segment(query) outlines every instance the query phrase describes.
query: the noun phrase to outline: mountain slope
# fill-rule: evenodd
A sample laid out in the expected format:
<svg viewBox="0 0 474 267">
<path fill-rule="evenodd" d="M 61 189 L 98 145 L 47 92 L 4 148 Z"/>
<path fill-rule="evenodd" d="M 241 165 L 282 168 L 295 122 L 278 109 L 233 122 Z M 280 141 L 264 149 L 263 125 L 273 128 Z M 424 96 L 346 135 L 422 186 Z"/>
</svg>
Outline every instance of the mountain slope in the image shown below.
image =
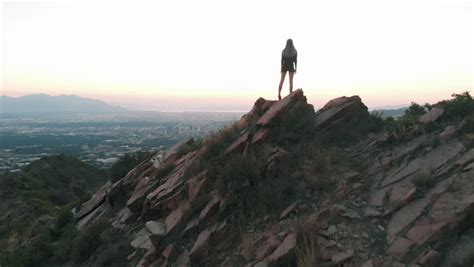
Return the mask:
<svg viewBox="0 0 474 267">
<path fill-rule="evenodd" d="M 33 162 L 19 172 L 0 175 L 0 265 L 5 266 L 30 266 L 31 262 L 35 262 L 35 266 L 51 256 L 51 251 L 45 254 L 43 248 L 36 248 L 46 242 L 48 248 L 53 244 L 49 232 L 53 232 L 58 239 L 67 223 L 71 221 L 72 215 L 70 211 L 72 205 L 90 197 L 91 193 L 95 191 L 99 185 L 104 183 L 107 177 L 104 172 L 86 164 L 79 160 L 68 156 L 58 155 L 43 158 Z M 11 254 L 6 252 L 20 251 L 21 253 Z M 74 233 L 70 229 L 66 232 Z"/>
<path fill-rule="evenodd" d="M 211 136 L 202 144 L 186 140 L 169 150 L 164 157 L 143 162 L 114 184 L 107 184 L 76 213 L 77 227 L 87 229 L 94 226 L 96 221 L 107 218 L 111 228 L 123 233 L 122 238 L 136 251 L 128 256 L 129 265 L 138 266 L 313 266 L 319 264 L 353 266 L 402 266 L 406 263 L 428 266 L 436 265 L 451 266 L 454 260 L 468 266 L 473 264 L 473 254 L 465 252 L 472 244 L 466 240 L 474 218 L 474 151 L 474 102 L 468 94 L 457 95 L 455 99 L 442 102 L 429 111 L 417 109 L 412 115 L 410 110 L 399 120 L 384 120 L 370 115 L 358 96 L 333 99 L 315 114 L 300 89 L 280 101 L 257 100 L 252 110 L 237 123 Z M 92 252 L 82 264 L 93 265 L 97 260 L 98 254 Z"/>
<path fill-rule="evenodd" d="M 105 113 L 126 111 L 122 108 L 109 105 L 99 100 L 81 97 L 73 95 L 66 95 L 52 96 L 45 94 L 34 94 L 18 97 L 0 96 L 0 109 L 2 113 L 53 113 L 57 112 L 74 113 Z"/>
<path fill-rule="evenodd" d="M 472 238 L 474 213 L 474 101 L 467 92 L 432 106 L 411 108 L 399 119 L 384 120 L 370 114 L 358 96 L 333 99 L 316 113 L 301 90 L 297 90 L 280 101 L 258 99 L 251 111 L 234 124 L 215 133 L 203 141 L 190 139 L 180 142 L 163 154 L 159 153 L 141 163 L 114 183 L 107 182 L 90 199 L 74 210 L 75 226 L 78 231 L 70 257 L 58 263 L 85 266 L 436 266 L 472 266 L 474 259 Z"/>
</svg>

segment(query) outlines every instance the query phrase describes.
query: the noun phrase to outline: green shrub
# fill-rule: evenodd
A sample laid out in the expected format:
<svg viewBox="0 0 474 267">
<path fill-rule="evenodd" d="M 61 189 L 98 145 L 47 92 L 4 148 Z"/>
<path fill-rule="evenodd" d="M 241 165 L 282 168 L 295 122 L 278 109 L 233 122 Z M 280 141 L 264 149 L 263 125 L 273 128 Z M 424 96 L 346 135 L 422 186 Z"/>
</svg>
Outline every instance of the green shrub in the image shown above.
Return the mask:
<svg viewBox="0 0 474 267">
<path fill-rule="evenodd" d="M 73 215 L 71 211 L 71 207 L 69 206 L 63 206 L 59 211 L 57 216 L 56 227 L 57 229 L 61 229 L 73 220 Z"/>
<path fill-rule="evenodd" d="M 246 155 L 237 154 L 225 161 L 224 165 L 218 168 L 212 168 L 209 172 L 209 176 L 215 183 L 219 193 L 223 195 L 229 191 L 239 190 L 242 186 L 249 185 L 253 186 L 257 184 L 262 177 L 261 170 L 261 164 L 254 154 Z"/>
<path fill-rule="evenodd" d="M 267 212 L 276 213 L 280 211 L 288 205 L 295 196 L 296 192 L 295 187 L 296 186 L 295 181 L 292 177 L 284 176 L 276 176 L 278 177 L 269 178 L 264 182 L 260 183 L 257 188 L 254 192 L 248 192 L 248 194 L 253 193 L 258 194 L 255 201 L 259 204 L 253 203 L 248 203 L 249 207 L 261 205 L 260 208 Z"/>
<path fill-rule="evenodd" d="M 48 231 L 45 230 L 35 237 L 32 243 L 24 250 L 20 250 L 19 252 L 22 256 L 22 260 L 25 266 L 47 266 L 47 263 L 53 254 L 53 250 L 52 241 Z"/>
<path fill-rule="evenodd" d="M 464 122 L 461 126 L 460 131 L 465 134 L 468 133 L 474 133 L 474 115 L 470 115 L 472 116 L 467 117 Z"/>
<path fill-rule="evenodd" d="M 423 188 L 428 189 L 432 187 L 436 184 L 436 181 L 432 176 L 424 174 L 420 174 L 416 176 L 411 180 L 413 184 L 420 188 Z"/>
<path fill-rule="evenodd" d="M 48 197 L 51 202 L 59 206 L 65 205 L 66 204 L 72 201 L 72 198 L 70 192 L 66 192 L 62 190 L 58 189 L 56 190 L 50 190 L 48 194 Z"/>
<path fill-rule="evenodd" d="M 204 144 L 205 150 L 203 155 L 203 159 L 210 161 L 220 156 L 223 151 L 239 136 L 239 128 L 237 123 L 234 123 L 231 125 L 223 128 L 214 133 L 209 136 L 204 140 Z"/>
<path fill-rule="evenodd" d="M 422 106 L 414 102 L 412 102 L 410 106 L 404 111 L 405 115 L 403 116 L 418 117 L 419 117 L 427 112 L 424 106 Z"/>
<path fill-rule="evenodd" d="M 109 266 L 114 267 L 129 266 L 130 264 L 127 259 L 127 257 L 133 250 L 129 244 L 129 240 L 123 237 L 123 234 L 119 233 L 116 229 L 109 228 L 103 232 L 102 236 L 104 236 L 104 244 L 105 248 L 99 252 L 98 258 L 94 261 L 95 265 L 100 266 Z"/>
<path fill-rule="evenodd" d="M 474 229 L 471 228 L 465 231 L 456 243 L 446 252 L 444 257 L 440 265 L 440 266 L 445 267 L 465 267 L 474 265 Z"/>
<path fill-rule="evenodd" d="M 198 149 L 204 146 L 204 151 L 199 157 L 194 159 L 190 166 L 185 170 L 184 176 L 189 178 L 207 169 L 211 169 L 211 166 L 216 165 L 215 161 L 219 159 L 217 158 L 222 155 L 223 151 L 239 136 L 239 132 L 238 123 L 231 124 L 233 125 L 225 127 L 210 135 L 203 141 L 199 141 L 195 148 Z"/>
<path fill-rule="evenodd" d="M 275 175 L 268 175 L 265 171 L 265 163 L 263 153 L 260 149 L 256 150 L 248 150 L 246 155 L 237 154 L 232 156 L 225 161 L 218 164 L 213 164 L 208 170 L 208 176 L 221 195 L 231 192 L 235 197 L 237 207 L 233 208 L 238 210 L 248 219 L 262 214 L 262 212 L 268 212 L 272 213 L 281 211 L 295 196 L 295 184 L 294 179 L 289 177 L 289 170 L 285 171 L 286 167 L 279 168 L 280 171 Z"/>
<path fill-rule="evenodd" d="M 69 261 L 70 261 L 72 247 L 73 241 L 72 239 L 65 238 L 58 240 L 55 244 L 54 255 L 52 259 L 53 262 L 58 263 L 58 266 L 62 265 L 64 265 L 59 263 L 65 263 Z"/>
<path fill-rule="evenodd" d="M 470 114 L 474 113 L 474 101 L 469 92 L 467 91 L 460 94 L 452 94 L 453 99 L 441 101 L 438 104 L 442 106 L 445 110 L 445 114 L 443 114 L 443 119 L 447 120 L 460 119 L 464 118 Z"/>
<path fill-rule="evenodd" d="M 368 120 L 364 120 L 360 123 L 360 127 L 363 131 L 363 133 L 378 132 L 382 130 L 384 125 L 384 121 L 382 118 L 382 112 L 374 111 L 372 111 L 369 115 L 367 119 Z"/>
<path fill-rule="evenodd" d="M 91 257 L 96 250 L 102 243 L 100 236 L 103 231 L 109 227 L 109 225 L 106 219 L 100 219 L 92 225 L 87 228 L 80 233 L 74 240 L 72 245 L 71 254 L 71 259 L 77 263 L 81 263 Z"/>
</svg>

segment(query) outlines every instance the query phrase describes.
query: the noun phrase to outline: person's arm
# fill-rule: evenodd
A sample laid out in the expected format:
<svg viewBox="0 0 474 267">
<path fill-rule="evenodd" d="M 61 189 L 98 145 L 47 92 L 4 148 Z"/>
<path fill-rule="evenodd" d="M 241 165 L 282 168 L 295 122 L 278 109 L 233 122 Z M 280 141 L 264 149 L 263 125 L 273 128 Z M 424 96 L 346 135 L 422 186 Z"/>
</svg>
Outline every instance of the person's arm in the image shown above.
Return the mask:
<svg viewBox="0 0 474 267">
<path fill-rule="evenodd" d="M 281 67 L 283 67 L 284 62 L 284 58 L 282 54 L 281 61 Z"/>
</svg>

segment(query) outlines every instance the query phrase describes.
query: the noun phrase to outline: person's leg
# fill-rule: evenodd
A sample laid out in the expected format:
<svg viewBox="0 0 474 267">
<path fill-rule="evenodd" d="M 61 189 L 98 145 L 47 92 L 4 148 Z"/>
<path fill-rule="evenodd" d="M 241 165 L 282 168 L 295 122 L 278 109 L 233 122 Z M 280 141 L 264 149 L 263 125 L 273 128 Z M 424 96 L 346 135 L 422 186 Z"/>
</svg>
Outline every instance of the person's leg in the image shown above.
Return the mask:
<svg viewBox="0 0 474 267">
<path fill-rule="evenodd" d="M 293 91 L 293 80 L 294 72 L 289 72 L 289 77 L 290 89 L 290 93 L 294 92 Z"/>
<path fill-rule="evenodd" d="M 281 92 L 284 81 L 285 80 L 286 72 L 281 72 L 281 78 L 279 86 L 278 97 L 279 100 L 281 100 Z"/>
</svg>

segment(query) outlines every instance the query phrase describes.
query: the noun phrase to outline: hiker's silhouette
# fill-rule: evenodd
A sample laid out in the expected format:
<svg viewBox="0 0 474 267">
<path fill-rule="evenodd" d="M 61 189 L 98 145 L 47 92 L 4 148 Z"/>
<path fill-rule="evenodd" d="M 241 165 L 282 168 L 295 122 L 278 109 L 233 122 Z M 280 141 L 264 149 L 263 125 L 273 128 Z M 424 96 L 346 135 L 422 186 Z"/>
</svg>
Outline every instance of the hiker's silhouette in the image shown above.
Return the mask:
<svg viewBox="0 0 474 267">
<path fill-rule="evenodd" d="M 294 46 L 293 43 L 292 39 L 288 39 L 286 43 L 286 45 L 282 52 L 281 63 L 281 78 L 278 91 L 278 99 L 281 100 L 281 92 L 282 88 L 286 75 L 287 71 L 289 73 L 290 93 L 292 93 L 293 89 L 293 77 L 296 72 L 297 66 L 297 51 Z"/>
</svg>

